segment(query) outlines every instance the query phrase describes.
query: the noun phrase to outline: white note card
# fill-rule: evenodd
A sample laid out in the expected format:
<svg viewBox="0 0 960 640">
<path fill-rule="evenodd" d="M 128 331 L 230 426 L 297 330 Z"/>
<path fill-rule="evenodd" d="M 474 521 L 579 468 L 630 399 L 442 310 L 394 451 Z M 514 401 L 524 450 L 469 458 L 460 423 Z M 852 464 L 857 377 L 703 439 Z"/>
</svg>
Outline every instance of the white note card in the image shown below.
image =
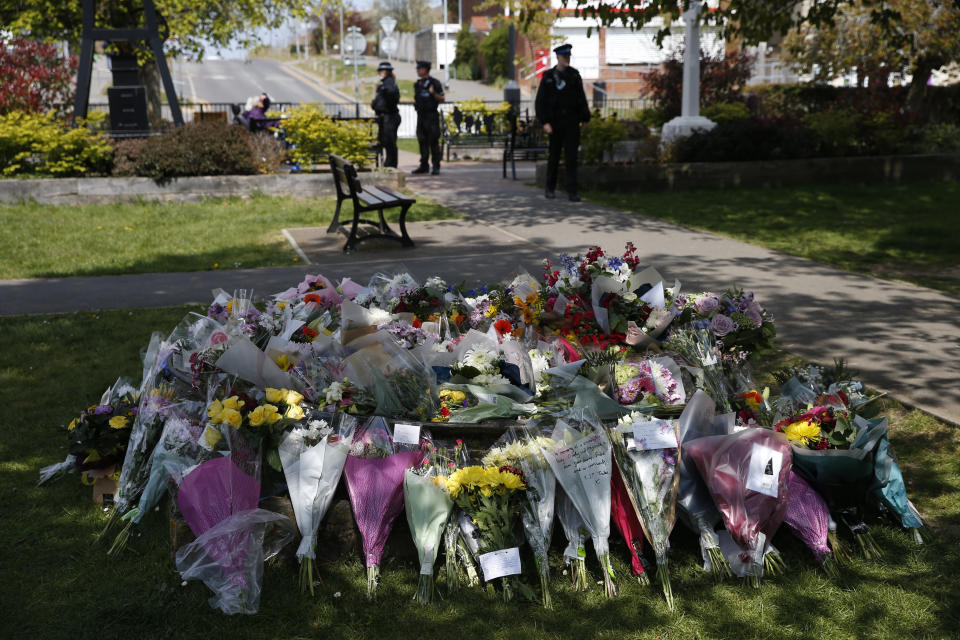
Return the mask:
<svg viewBox="0 0 960 640">
<path fill-rule="evenodd" d="M 782 463 L 782 453 L 758 443 L 754 443 L 751 451 L 746 488 L 776 498 L 778 497 L 778 484 Z"/>
<path fill-rule="evenodd" d="M 514 547 L 483 554 L 479 556 L 480 562 L 485 582 L 504 576 L 521 574 L 521 565 L 518 547 Z"/>
<path fill-rule="evenodd" d="M 394 428 L 394 443 L 402 443 L 415 445 L 419 445 L 420 435 L 420 426 L 416 425 L 399 423 L 395 423 Z"/>
<path fill-rule="evenodd" d="M 633 423 L 633 440 L 635 449 L 648 450 L 674 448 L 678 446 L 677 437 L 673 424 L 669 421 L 656 420 L 654 421 Z"/>
</svg>

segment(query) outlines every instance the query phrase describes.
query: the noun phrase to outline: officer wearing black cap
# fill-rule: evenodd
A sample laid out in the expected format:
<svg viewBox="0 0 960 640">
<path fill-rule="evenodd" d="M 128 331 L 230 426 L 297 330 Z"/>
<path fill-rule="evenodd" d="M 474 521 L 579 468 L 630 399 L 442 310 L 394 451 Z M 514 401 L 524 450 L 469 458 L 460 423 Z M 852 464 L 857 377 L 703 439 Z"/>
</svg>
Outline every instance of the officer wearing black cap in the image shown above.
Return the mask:
<svg viewBox="0 0 960 640">
<path fill-rule="evenodd" d="M 545 196 L 550 199 L 555 197 L 561 149 L 565 155 L 565 185 L 570 201 L 580 202 L 577 183 L 577 157 L 580 138 L 580 124 L 590 120 L 590 112 L 579 71 L 569 65 L 572 45 L 564 44 L 554 49 L 558 62 L 556 66 L 544 73 L 537 94 L 535 103 L 536 117 L 550 137 Z"/>
<path fill-rule="evenodd" d="M 442 83 L 429 75 L 431 65 L 430 61 L 417 61 L 416 66 L 418 78 L 414 85 L 415 105 L 418 119 L 416 131 L 420 152 L 420 166 L 411 173 L 416 174 L 424 174 L 430 171 L 430 161 L 432 156 L 432 175 L 438 175 L 440 167 L 440 117 L 438 105 L 445 101 Z"/>
<path fill-rule="evenodd" d="M 379 64 L 378 69 L 380 80 L 371 107 L 380 120 L 380 143 L 385 153 L 384 166 L 396 168 L 398 159 L 397 134 L 401 119 L 398 107 L 400 92 L 393 73 L 393 68 L 390 62 L 384 61 Z"/>
</svg>

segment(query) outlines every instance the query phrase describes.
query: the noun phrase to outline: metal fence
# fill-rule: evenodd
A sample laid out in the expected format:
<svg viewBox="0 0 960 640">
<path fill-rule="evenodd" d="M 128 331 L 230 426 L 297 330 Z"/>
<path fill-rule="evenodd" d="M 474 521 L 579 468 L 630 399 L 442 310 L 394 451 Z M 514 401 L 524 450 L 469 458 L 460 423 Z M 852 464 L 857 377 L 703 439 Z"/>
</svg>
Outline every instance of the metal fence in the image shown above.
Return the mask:
<svg viewBox="0 0 960 640">
<path fill-rule="evenodd" d="M 232 122 L 234 118 L 233 106 L 237 103 L 188 103 L 180 105 L 185 123 L 211 119 Z M 591 103 L 591 107 L 599 110 L 602 116 L 607 117 L 614 114 L 623 118 L 629 117 L 634 111 L 649 106 L 647 101 L 640 99 L 607 99 L 598 104 Z M 374 117 L 374 113 L 368 105 L 351 102 L 328 103 L 319 103 L 332 118 Z M 415 138 L 417 118 L 413 103 L 402 103 L 399 105 L 401 120 L 398 137 L 403 138 Z M 303 103 L 276 102 L 271 104 L 270 112 L 280 112 L 282 116 Z M 520 115 L 524 117 L 532 117 L 535 110 L 533 100 L 522 100 L 519 106 Z M 97 111 L 108 112 L 110 106 L 106 103 L 90 103 L 87 112 Z M 447 102 L 440 105 L 441 113 L 446 114 L 463 102 Z M 163 104 L 161 114 L 165 121 L 172 121 L 169 105 Z M 485 101 L 486 105 L 492 107 L 500 105 L 503 101 Z"/>
</svg>

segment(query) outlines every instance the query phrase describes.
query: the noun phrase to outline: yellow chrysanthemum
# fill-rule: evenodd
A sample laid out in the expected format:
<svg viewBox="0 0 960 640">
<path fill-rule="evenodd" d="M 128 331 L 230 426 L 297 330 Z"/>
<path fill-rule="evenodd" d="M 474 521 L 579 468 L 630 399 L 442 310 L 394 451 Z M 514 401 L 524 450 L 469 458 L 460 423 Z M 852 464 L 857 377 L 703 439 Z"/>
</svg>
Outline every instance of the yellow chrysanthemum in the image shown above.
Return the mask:
<svg viewBox="0 0 960 640">
<path fill-rule="evenodd" d="M 127 417 L 123 416 L 113 416 L 109 421 L 109 426 L 114 429 L 123 429 L 129 425 L 129 421 Z"/>
<path fill-rule="evenodd" d="M 821 434 L 821 430 L 819 424 L 809 421 L 800 421 L 788 425 L 784 430 L 786 437 L 791 441 L 798 442 L 803 445 L 809 444 L 811 440 L 819 438 Z"/>
<path fill-rule="evenodd" d="M 267 387 L 265 390 L 265 397 L 267 402 L 276 404 L 282 402 L 286 394 L 287 390 L 283 389 L 279 389 Z"/>
</svg>

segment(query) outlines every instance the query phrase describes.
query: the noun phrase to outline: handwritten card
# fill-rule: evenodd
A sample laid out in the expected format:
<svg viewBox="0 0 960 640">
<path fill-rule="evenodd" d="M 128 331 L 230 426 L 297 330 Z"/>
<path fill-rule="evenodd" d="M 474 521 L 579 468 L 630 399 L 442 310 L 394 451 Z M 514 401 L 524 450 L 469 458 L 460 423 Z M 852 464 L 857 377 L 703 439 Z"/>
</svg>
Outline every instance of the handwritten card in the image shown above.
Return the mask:
<svg viewBox="0 0 960 640">
<path fill-rule="evenodd" d="M 632 426 L 633 430 L 634 449 L 647 450 L 677 448 L 678 444 L 676 433 L 672 422 L 660 420 L 645 422 L 634 422 Z"/>
<path fill-rule="evenodd" d="M 395 423 L 394 428 L 394 443 L 399 443 L 417 445 L 419 444 L 420 434 L 420 426 L 416 425 L 399 423 Z"/>
<path fill-rule="evenodd" d="M 780 473 L 782 466 L 782 453 L 758 443 L 754 443 L 751 451 L 746 488 L 769 496 L 774 498 L 778 498 L 778 485 Z"/>
<path fill-rule="evenodd" d="M 521 565 L 518 547 L 514 547 L 483 554 L 479 556 L 479 558 L 485 582 L 501 577 L 511 575 L 516 575 L 521 573 Z"/>
</svg>

